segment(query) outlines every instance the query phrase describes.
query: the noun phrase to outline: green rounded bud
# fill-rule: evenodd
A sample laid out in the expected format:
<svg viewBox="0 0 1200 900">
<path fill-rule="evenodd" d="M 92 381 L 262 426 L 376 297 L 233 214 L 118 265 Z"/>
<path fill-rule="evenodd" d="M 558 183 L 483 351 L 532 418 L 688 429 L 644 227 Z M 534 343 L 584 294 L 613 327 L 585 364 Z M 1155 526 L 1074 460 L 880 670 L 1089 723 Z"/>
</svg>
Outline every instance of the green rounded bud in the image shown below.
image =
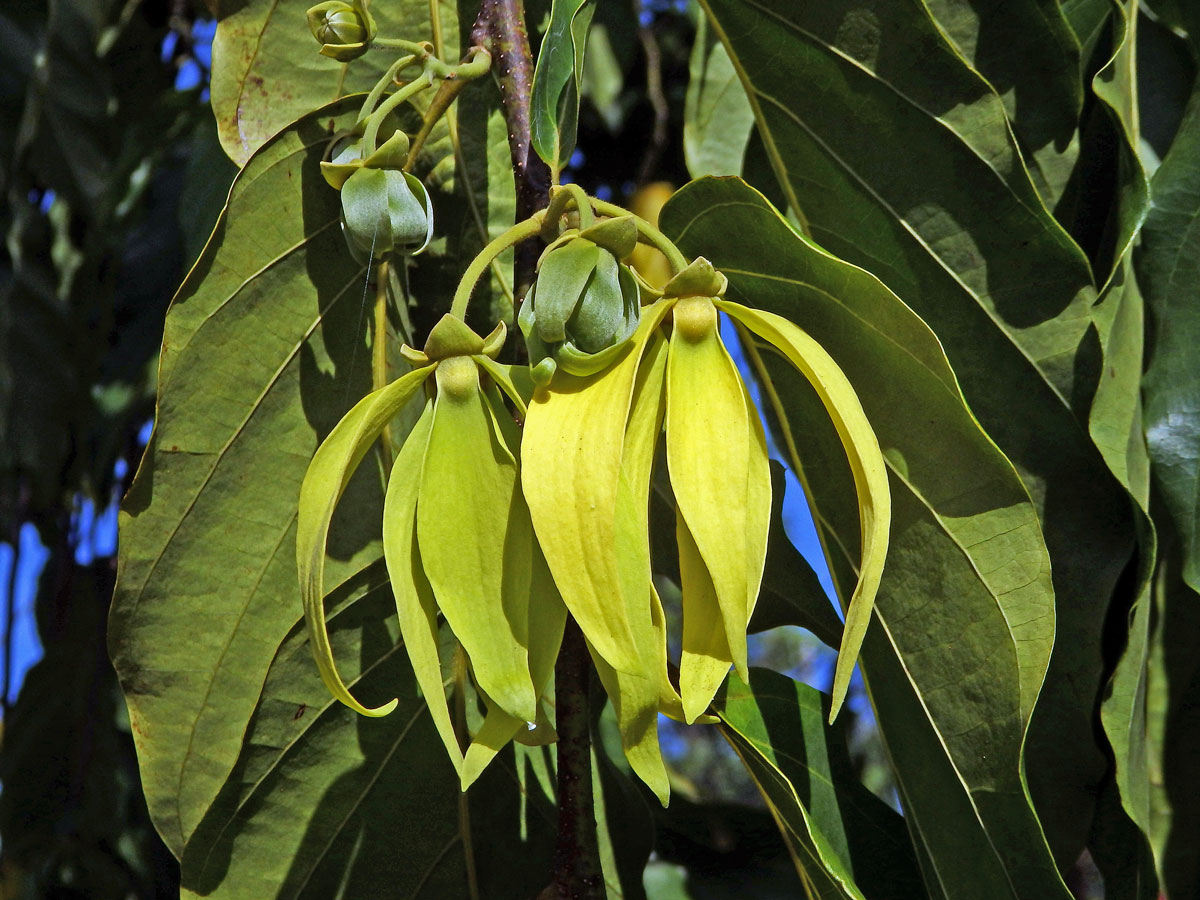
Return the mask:
<svg viewBox="0 0 1200 900">
<path fill-rule="evenodd" d="M 536 281 L 522 304 L 518 321 L 530 353 L 530 364 L 537 367 L 545 358 L 551 358 L 567 372 L 580 375 L 590 374 L 607 364 L 636 330 L 640 316 L 640 293 L 634 276 L 609 248 L 589 239 L 590 235 L 572 237 L 551 247 L 540 262 Z"/>
<path fill-rule="evenodd" d="M 321 54 L 346 63 L 364 54 L 376 33 L 376 24 L 360 0 L 352 0 L 348 3 L 341 0 L 328 0 L 311 7 L 307 12 L 307 20 L 313 36 L 321 45 Z"/>
<path fill-rule="evenodd" d="M 425 249 L 433 235 L 433 216 L 430 196 L 421 181 L 409 173 L 396 169 L 383 169 L 364 166 L 350 174 L 341 187 L 344 232 L 352 251 L 361 259 L 382 257 L 392 252 L 414 255 Z"/>
</svg>

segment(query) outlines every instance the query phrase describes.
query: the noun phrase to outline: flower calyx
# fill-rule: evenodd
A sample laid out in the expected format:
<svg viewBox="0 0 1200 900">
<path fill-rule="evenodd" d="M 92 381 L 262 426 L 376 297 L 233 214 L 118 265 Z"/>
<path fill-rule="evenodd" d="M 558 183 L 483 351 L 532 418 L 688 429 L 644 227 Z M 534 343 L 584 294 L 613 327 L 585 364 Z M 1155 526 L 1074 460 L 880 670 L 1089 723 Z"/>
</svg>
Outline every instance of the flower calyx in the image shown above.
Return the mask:
<svg viewBox="0 0 1200 900">
<path fill-rule="evenodd" d="M 315 39 L 321 44 L 320 53 L 340 62 L 348 62 L 361 56 L 366 52 L 377 33 L 377 26 L 362 0 L 327 0 L 308 9 L 307 18 L 310 29 Z"/>
<path fill-rule="evenodd" d="M 517 318 L 528 347 L 535 381 L 546 384 L 559 366 L 573 375 L 586 375 L 601 370 L 619 356 L 637 327 L 640 316 L 641 294 L 633 273 L 621 260 L 630 255 L 637 242 L 637 228 L 632 215 L 606 219 L 579 231 L 571 229 L 554 240 L 539 259 L 537 279 L 527 295 Z"/>
</svg>

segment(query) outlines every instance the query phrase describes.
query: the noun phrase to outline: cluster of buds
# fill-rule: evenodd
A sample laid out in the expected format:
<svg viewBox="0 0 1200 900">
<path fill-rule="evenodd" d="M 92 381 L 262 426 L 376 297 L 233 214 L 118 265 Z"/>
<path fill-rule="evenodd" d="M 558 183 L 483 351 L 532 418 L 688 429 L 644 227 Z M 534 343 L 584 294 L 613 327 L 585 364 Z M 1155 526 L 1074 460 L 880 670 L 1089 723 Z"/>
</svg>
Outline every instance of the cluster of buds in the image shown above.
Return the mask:
<svg viewBox="0 0 1200 900">
<path fill-rule="evenodd" d="M 405 133 L 397 129 L 375 150 L 364 156 L 363 138 L 361 134 L 346 136 L 333 144 L 331 159 L 321 163 L 321 171 L 329 185 L 340 191 L 343 230 L 352 252 L 360 261 L 387 256 L 393 252 L 414 255 L 425 249 L 433 235 L 433 215 L 430 197 L 422 181 L 404 169 L 410 152 L 410 141 Z"/>
<path fill-rule="evenodd" d="M 352 0 L 348 3 L 341 0 L 327 0 L 310 8 L 307 13 L 309 27 L 315 39 L 321 44 L 320 54 L 342 62 L 349 62 L 361 56 L 366 52 L 377 33 L 377 26 L 362 0 Z"/>
</svg>

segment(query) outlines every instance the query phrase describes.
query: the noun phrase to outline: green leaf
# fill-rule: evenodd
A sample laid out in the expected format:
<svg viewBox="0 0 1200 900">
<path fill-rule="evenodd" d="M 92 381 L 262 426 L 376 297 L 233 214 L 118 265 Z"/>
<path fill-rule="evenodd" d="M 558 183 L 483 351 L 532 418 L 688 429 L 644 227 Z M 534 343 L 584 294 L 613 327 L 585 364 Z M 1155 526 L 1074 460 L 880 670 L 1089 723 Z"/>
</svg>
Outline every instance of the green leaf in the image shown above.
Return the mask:
<svg viewBox="0 0 1200 900">
<path fill-rule="evenodd" d="M 989 81 L 1001 98 L 1039 194 L 1050 209 L 1054 208 L 1068 183 L 1080 154 L 1076 130 L 1083 102 L 1079 43 L 1058 3 L 1045 0 L 1021 0 L 1003 7 L 975 4 L 961 0 L 926 0 L 925 5 L 945 34 L 979 74 Z"/>
<path fill-rule="evenodd" d="M 789 318 L 821 344 L 847 375 L 863 405 L 889 466 L 893 507 L 891 544 L 876 604 L 877 624 L 868 630 L 861 661 L 895 768 L 908 827 L 932 867 L 924 874 L 932 895 L 984 897 L 1066 896 L 1028 800 L 1021 771 L 1022 744 L 1048 661 L 1055 628 L 1049 562 L 1032 502 L 1011 466 L 971 416 L 937 339 L 905 305 L 868 273 L 831 256 L 799 237 L 760 194 L 734 179 L 703 179 L 681 190 L 663 211 L 662 225 L 687 254 L 704 253 L 730 279 L 729 299 Z M 754 347 L 763 364 L 757 366 L 785 445 L 797 449 L 793 465 L 805 485 L 829 550 L 835 581 L 844 595 L 855 582 L 859 550 L 858 504 L 845 453 L 816 393 L 790 365 Z"/>
<path fill-rule="evenodd" d="M 1137 257 L 1137 271 L 1154 323 L 1145 380 L 1145 428 L 1156 484 L 1162 493 L 1166 513 L 1179 533 L 1183 559 L 1183 577 L 1193 589 L 1200 590 L 1200 430 L 1200 374 L 1195 363 L 1195 349 L 1200 338 L 1200 235 L 1194 226 L 1200 209 L 1200 91 L 1193 94 L 1178 134 L 1152 181 L 1154 204 L 1142 233 L 1142 248 Z"/>
<path fill-rule="evenodd" d="M 159 399 L 155 430 L 121 516 L 120 571 L 110 624 L 111 652 L 126 693 L 151 815 L 170 848 L 178 855 L 232 767 L 274 651 L 301 615 L 295 564 L 295 518 L 301 482 L 317 444 L 370 385 L 370 352 L 361 346 L 364 270 L 350 259 L 339 227 L 340 201 L 317 172 L 329 119 L 346 123 L 357 110 L 345 104 L 311 115 L 267 144 L 237 179 L 217 229 L 168 313 L 159 373 Z M 325 583 L 332 588 L 378 556 L 377 520 L 343 515 L 335 519 Z M 365 471 L 349 486 L 345 509 L 382 500 Z"/>
<path fill-rule="evenodd" d="M 234 161 L 243 166 L 256 149 L 287 124 L 339 96 L 369 90 L 399 54 L 395 51 L 374 50 L 350 63 L 340 63 L 320 55 L 318 46 L 307 26 L 305 16 L 311 0 L 217 0 L 218 28 L 213 42 L 212 103 L 223 148 Z M 429 0 L 392 0 L 371 5 L 381 36 L 425 41 L 432 32 Z M 446 47 L 458 48 L 458 23 L 454 4 L 438 0 L 440 27 Z"/>
<path fill-rule="evenodd" d="M 533 148 L 556 175 L 567 164 L 575 146 L 587 34 L 596 6 L 595 0 L 553 0 L 549 27 L 542 41 L 535 69 L 530 108 L 530 119 Z"/>
<path fill-rule="evenodd" d="M 250 900 L 257 898 L 326 898 L 331 896 L 429 898 L 468 896 L 467 862 L 458 810 L 458 779 L 439 740 L 413 678 L 395 623 L 395 609 L 385 568 L 376 563 L 330 597 L 330 637 L 356 692 L 368 697 L 399 696 L 398 710 L 383 719 L 365 719 L 334 701 L 316 675 L 302 627 L 293 630 L 276 653 L 235 768 L 186 848 L 182 862 L 183 898 Z M 535 790 L 522 801 L 517 782 L 522 775 L 512 753 L 504 753 L 483 775 L 468 796 L 476 877 L 484 897 L 516 892 L 531 897 L 545 880 L 553 837 L 553 811 Z"/>
<path fill-rule="evenodd" d="M 753 669 L 753 688 L 732 675 L 717 705 L 723 734 L 741 758 L 773 813 L 798 865 L 818 887 L 818 896 L 916 899 L 924 896 L 919 869 L 902 818 L 862 786 L 855 774 L 840 730 L 825 724 L 831 707 L 828 698 L 812 688 L 765 669 Z"/>
<path fill-rule="evenodd" d="M 1136 539 L 1129 500 L 1089 439 L 1085 422 L 1098 370 L 1087 362 L 1095 287 L 1086 256 L 1045 209 L 1018 153 L 1000 97 L 962 59 L 931 21 L 896 3 L 872 7 L 874 42 L 840 31 L 844 9 L 772 0 L 702 0 L 750 96 L 763 143 L 789 205 L 815 240 L 837 256 L 872 271 L 937 333 L 974 415 L 1014 464 L 1034 499 L 1052 560 L 1058 614 L 1057 647 L 1030 736 L 1030 782 L 1057 861 L 1064 868 L 1077 859 L 1086 839 L 1097 790 L 1107 768 L 1106 748 L 1097 743 L 1093 716 L 1107 672 L 1102 635 L 1107 609 Z M 796 91 L 797 82 L 823 85 L 823 90 Z"/>
<path fill-rule="evenodd" d="M 723 45 L 714 37 L 702 13 L 698 18 L 697 31 L 689 62 L 689 79 L 684 111 L 683 144 L 688 171 L 694 179 L 708 175 L 741 175 L 746 148 L 754 122 L 754 117 L 742 85 Z"/>
</svg>

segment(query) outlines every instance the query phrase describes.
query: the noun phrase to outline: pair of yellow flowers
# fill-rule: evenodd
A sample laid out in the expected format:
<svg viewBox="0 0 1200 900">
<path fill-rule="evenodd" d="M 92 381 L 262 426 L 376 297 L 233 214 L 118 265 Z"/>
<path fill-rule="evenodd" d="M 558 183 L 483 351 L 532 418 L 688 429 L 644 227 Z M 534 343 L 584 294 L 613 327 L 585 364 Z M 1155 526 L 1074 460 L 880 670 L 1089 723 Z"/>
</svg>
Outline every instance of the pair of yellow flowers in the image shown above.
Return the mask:
<svg viewBox="0 0 1200 900">
<path fill-rule="evenodd" d="M 771 503 L 767 448 L 758 413 L 719 335 L 719 311 L 781 352 L 813 385 L 838 431 L 853 472 L 859 498 L 862 544 L 859 582 L 849 604 L 834 686 L 834 713 L 845 694 L 882 571 L 891 516 L 886 468 L 875 436 L 844 373 L 813 339 L 781 316 L 723 300 L 726 279 L 700 258 L 669 282 L 662 297 L 642 309 L 637 329 L 607 367 L 583 376 L 558 369 L 549 385 L 535 388 L 526 369 L 495 362 L 506 333 L 501 324 L 486 340 L 449 315 L 433 329 L 423 351 L 403 350 L 414 370 L 359 402 L 321 444 L 303 483 L 299 505 L 298 565 L 311 644 L 324 682 L 338 699 L 365 715 L 386 715 L 397 702 L 370 709 L 355 700 L 335 668 L 325 623 L 322 574 L 330 519 L 352 473 L 391 419 L 424 389 L 424 407 L 392 466 L 384 504 L 383 545 L 403 639 L 422 693 L 465 789 L 508 741 L 553 741 L 551 679 L 568 609 L 578 623 L 615 709 L 629 765 L 666 804 L 670 789 L 656 734 L 659 711 L 691 723 L 702 717 L 732 666 L 747 679 L 746 629 L 758 595 L 766 554 Z M 675 500 L 683 612 L 682 650 L 676 683 L 669 673 L 665 616 L 652 582 L 647 504 L 656 446 L 665 431 L 667 467 Z M 467 739 L 451 717 L 438 647 L 438 611 L 464 650 L 486 713 Z M 524 423 L 521 429 L 500 397 L 502 390 Z"/>
</svg>

